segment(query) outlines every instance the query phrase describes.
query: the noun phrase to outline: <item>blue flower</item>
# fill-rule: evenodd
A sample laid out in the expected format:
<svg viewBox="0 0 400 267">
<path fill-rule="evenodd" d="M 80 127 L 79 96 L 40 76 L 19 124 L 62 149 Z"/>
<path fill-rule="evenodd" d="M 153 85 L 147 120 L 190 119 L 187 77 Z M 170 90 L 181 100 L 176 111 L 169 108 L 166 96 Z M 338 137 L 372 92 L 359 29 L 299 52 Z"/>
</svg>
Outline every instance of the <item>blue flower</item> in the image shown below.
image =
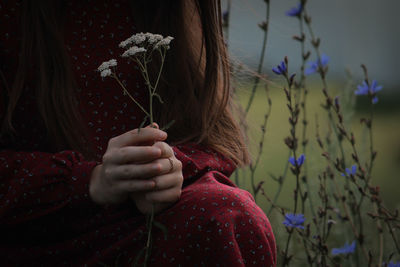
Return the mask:
<svg viewBox="0 0 400 267">
<path fill-rule="evenodd" d="M 331 252 L 332 255 L 347 254 L 354 253 L 354 252 L 356 248 L 356 241 L 354 241 L 350 244 L 346 243 L 343 247 L 339 248 L 333 248 Z"/>
<path fill-rule="evenodd" d="M 282 61 L 277 67 L 273 68 L 272 69 L 273 72 L 278 75 L 285 75 L 287 73 L 287 69 L 286 65 L 284 61 Z"/>
<path fill-rule="evenodd" d="M 357 170 L 357 165 L 355 164 L 356 165 L 352 165 L 351 170 L 350 168 L 346 168 L 345 170 L 347 174 L 347 175 L 345 173 L 341 173 L 342 176 L 353 175 L 354 176 L 356 174 Z"/>
<path fill-rule="evenodd" d="M 318 72 L 319 67 L 323 68 L 327 65 L 329 61 L 329 57 L 327 55 L 323 54 L 321 56 L 321 61 L 318 60 L 314 62 L 311 62 L 310 61 L 309 66 L 305 71 L 305 75 L 309 75 Z"/>
<path fill-rule="evenodd" d="M 391 261 L 392 262 L 388 263 L 387 267 L 400 267 L 400 262 L 395 263 Z M 382 264 L 385 265 L 385 263 Z"/>
<path fill-rule="evenodd" d="M 303 6 L 300 2 L 297 7 L 294 7 L 287 11 L 286 14 L 288 16 L 293 16 L 291 17 L 300 16 L 300 13 L 301 15 L 303 8 Z"/>
<path fill-rule="evenodd" d="M 363 84 L 356 87 L 358 88 L 355 92 L 356 95 L 367 95 L 371 94 L 373 96 L 372 103 L 374 104 L 378 102 L 378 98 L 374 95 L 379 91 L 382 90 L 383 87 L 378 85 L 376 81 L 377 80 L 373 80 L 371 85 L 369 86 L 366 81 L 363 81 Z"/>
<path fill-rule="evenodd" d="M 301 225 L 304 223 L 305 219 L 303 214 L 296 214 L 288 213 L 286 214 L 285 215 L 285 220 L 283 223 L 285 226 L 290 227 L 302 229 L 304 229 L 304 226 Z"/>
<path fill-rule="evenodd" d="M 304 154 L 300 155 L 300 156 L 296 161 L 294 157 L 290 157 L 289 160 L 290 163 L 294 166 L 296 166 L 296 162 L 298 167 L 299 165 L 299 167 L 304 163 L 305 159 L 305 155 Z"/>
</svg>

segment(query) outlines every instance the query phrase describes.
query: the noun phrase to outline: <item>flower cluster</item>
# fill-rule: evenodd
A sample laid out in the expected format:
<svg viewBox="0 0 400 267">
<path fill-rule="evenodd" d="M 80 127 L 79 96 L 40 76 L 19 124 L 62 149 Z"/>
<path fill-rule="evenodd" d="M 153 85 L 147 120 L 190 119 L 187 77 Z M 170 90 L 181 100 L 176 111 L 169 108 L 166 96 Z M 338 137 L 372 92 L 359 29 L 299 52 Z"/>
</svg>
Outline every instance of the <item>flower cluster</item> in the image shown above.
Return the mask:
<svg viewBox="0 0 400 267">
<path fill-rule="evenodd" d="M 282 61 L 278 66 L 273 68 L 272 70 L 275 74 L 280 75 L 286 75 L 287 73 L 287 69 L 286 65 L 284 61 Z"/>
<path fill-rule="evenodd" d="M 295 17 L 297 16 L 298 18 L 301 14 L 303 10 L 303 6 L 300 2 L 297 7 L 294 7 L 287 11 L 286 14 L 288 16 Z"/>
<path fill-rule="evenodd" d="M 345 173 L 341 173 L 342 176 L 352 175 L 353 177 L 357 172 L 357 165 L 352 165 L 351 170 L 350 168 L 346 168 L 345 171 L 346 171 L 346 175 Z"/>
<path fill-rule="evenodd" d="M 310 61 L 309 66 L 305 71 L 305 75 L 310 75 L 315 73 L 319 71 L 320 67 L 322 69 L 326 67 L 329 62 L 329 58 L 327 55 L 323 54 L 322 53 L 320 61 L 318 58 L 315 62 L 311 62 Z"/>
<path fill-rule="evenodd" d="M 119 44 L 119 47 L 126 49 L 121 57 L 127 58 L 131 58 L 139 55 L 144 54 L 148 51 L 157 50 L 163 49 L 163 53 L 165 56 L 165 51 L 170 48 L 170 43 L 174 38 L 170 36 L 164 38 L 161 34 L 143 33 L 142 32 L 133 35 Z M 104 62 L 97 68 L 102 78 L 106 77 L 111 76 L 113 72 L 110 68 L 117 66 L 117 62 L 115 59 L 111 59 L 111 60 Z"/>
<path fill-rule="evenodd" d="M 289 162 L 294 166 L 296 166 L 296 163 L 299 167 L 304 163 L 305 159 L 305 155 L 303 153 L 302 156 L 301 154 L 297 160 L 293 157 L 291 157 L 289 158 Z"/>
<path fill-rule="evenodd" d="M 136 48 L 127 53 L 127 55 L 135 51 L 136 53 L 145 52 L 149 46 L 152 46 L 153 49 L 157 49 L 162 48 L 168 49 L 170 48 L 169 44 L 174 38 L 170 36 L 165 37 L 165 39 L 161 34 L 143 33 L 142 32 L 134 35 L 123 41 L 119 44 L 119 47 L 124 48 L 128 48 L 131 46 Z M 146 49 L 146 50 L 138 49 L 141 48 Z"/>
<path fill-rule="evenodd" d="M 343 247 L 337 248 L 333 248 L 331 252 L 332 255 L 348 254 L 354 253 L 356 248 L 356 241 L 354 241 L 350 244 L 346 243 Z"/>
<path fill-rule="evenodd" d="M 383 87 L 378 85 L 376 81 L 377 80 L 373 80 L 371 84 L 368 84 L 365 80 L 362 85 L 358 85 L 357 89 L 355 92 L 356 95 L 368 95 L 372 96 L 372 103 L 374 104 L 378 102 L 378 98 L 376 95 L 377 92 L 381 90 L 382 90 Z"/>
<path fill-rule="evenodd" d="M 125 51 L 122 55 L 122 57 L 127 57 L 134 56 L 134 55 L 142 53 L 147 51 L 148 50 L 142 47 L 134 46 L 131 47 Z"/>
<path fill-rule="evenodd" d="M 117 61 L 115 59 L 111 59 L 111 60 L 104 62 L 98 67 L 98 71 L 100 72 L 101 77 L 106 77 L 111 75 L 112 73 L 111 69 L 109 68 L 117 66 Z"/>
<path fill-rule="evenodd" d="M 285 220 L 283 223 L 285 226 L 295 228 L 304 229 L 304 227 L 302 224 L 304 223 L 305 219 L 303 214 L 298 214 L 288 213 L 286 214 L 285 215 Z"/>
</svg>

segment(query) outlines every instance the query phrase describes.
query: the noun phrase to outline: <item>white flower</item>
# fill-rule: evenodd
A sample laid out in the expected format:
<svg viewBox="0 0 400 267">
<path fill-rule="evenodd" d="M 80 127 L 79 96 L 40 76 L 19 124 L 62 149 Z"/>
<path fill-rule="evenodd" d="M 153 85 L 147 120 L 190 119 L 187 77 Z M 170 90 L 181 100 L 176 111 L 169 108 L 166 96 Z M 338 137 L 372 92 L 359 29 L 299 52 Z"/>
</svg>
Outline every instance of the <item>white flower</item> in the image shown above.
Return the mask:
<svg viewBox="0 0 400 267">
<path fill-rule="evenodd" d="M 119 47 L 124 48 L 125 48 L 131 44 L 135 44 L 138 45 L 142 43 L 146 40 L 146 36 L 145 34 L 141 32 L 142 33 L 138 33 L 134 35 L 133 35 L 127 39 L 123 41 L 119 44 Z"/>
<path fill-rule="evenodd" d="M 162 40 L 163 38 L 163 36 L 159 34 L 145 33 L 145 35 L 149 44 L 153 44 L 158 42 Z"/>
<path fill-rule="evenodd" d="M 104 69 L 106 70 L 102 70 L 100 74 L 103 78 L 111 75 L 112 73 L 110 69 Z"/>
<path fill-rule="evenodd" d="M 136 54 L 148 51 L 145 48 L 136 46 L 133 46 L 131 47 L 122 54 L 122 57 L 126 57 L 133 56 Z"/>
<path fill-rule="evenodd" d="M 117 66 L 117 61 L 115 59 L 111 59 L 111 60 L 104 62 L 98 67 L 98 71 L 102 72 L 103 71 L 110 68 L 110 67 L 114 67 Z"/>
<path fill-rule="evenodd" d="M 171 48 L 170 47 L 169 45 L 170 43 L 174 38 L 170 36 L 166 36 L 168 37 L 164 38 L 158 42 L 154 45 L 154 49 L 158 49 L 160 46 L 164 46 L 167 49 Z"/>
</svg>

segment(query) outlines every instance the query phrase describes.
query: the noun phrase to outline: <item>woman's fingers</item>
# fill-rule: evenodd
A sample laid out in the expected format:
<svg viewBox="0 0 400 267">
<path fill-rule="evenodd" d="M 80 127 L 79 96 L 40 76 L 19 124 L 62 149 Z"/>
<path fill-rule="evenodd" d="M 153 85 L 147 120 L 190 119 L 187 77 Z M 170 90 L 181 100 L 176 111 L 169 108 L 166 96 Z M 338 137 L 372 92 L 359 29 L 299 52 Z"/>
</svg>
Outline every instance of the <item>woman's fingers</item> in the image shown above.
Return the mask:
<svg viewBox="0 0 400 267">
<path fill-rule="evenodd" d="M 155 182 L 151 180 L 125 180 L 127 181 L 122 181 L 118 183 L 117 187 L 117 191 L 118 190 L 125 193 L 128 192 L 128 193 L 145 191 L 154 189 L 155 185 Z"/>
<path fill-rule="evenodd" d="M 126 146 L 141 145 L 139 144 L 145 143 L 165 140 L 167 137 L 167 133 L 161 130 L 151 127 L 147 127 L 145 128 L 141 128 L 140 131 L 136 129 L 129 131 L 121 135 L 114 137 L 109 140 L 108 147 L 111 148 L 120 148 Z"/>
<path fill-rule="evenodd" d="M 160 158 L 162 152 L 160 148 L 156 147 L 148 146 L 128 146 L 117 149 L 113 149 L 113 156 L 108 158 L 108 155 L 104 155 L 103 162 L 106 157 L 109 161 L 111 163 L 119 165 L 131 163 L 142 163 L 152 161 L 156 159 Z"/>
<path fill-rule="evenodd" d="M 146 195 L 145 196 L 147 201 L 154 202 L 173 202 L 178 201 L 181 195 L 181 188 L 174 187 L 169 189 L 160 191 L 153 191 L 146 193 Z"/>
<path fill-rule="evenodd" d="M 153 147 L 159 148 L 161 151 L 161 158 L 166 158 L 173 157 L 174 155 L 174 153 L 172 147 L 167 144 L 168 143 L 158 141 L 154 143 Z"/>
<path fill-rule="evenodd" d="M 155 177 L 151 179 L 151 180 L 155 182 L 155 186 L 154 189 L 159 191 L 161 190 L 165 190 L 174 187 L 178 187 L 180 188 L 183 182 L 183 176 L 178 173 L 174 172 L 175 173 L 171 173 Z"/>
<path fill-rule="evenodd" d="M 127 180 L 140 179 L 144 179 L 156 176 L 160 174 L 162 170 L 162 165 L 156 162 L 150 162 L 152 163 L 140 164 L 128 164 L 116 166 L 114 168 L 111 175 L 115 177 L 118 177 L 118 180 Z"/>
<path fill-rule="evenodd" d="M 168 157 L 170 158 L 160 158 L 155 160 L 150 163 L 155 164 L 159 164 L 160 168 L 160 170 L 158 174 L 156 175 L 159 175 L 177 172 L 178 170 L 181 174 L 182 165 L 181 161 L 180 161 L 173 157 Z"/>
<path fill-rule="evenodd" d="M 105 174 L 124 180 L 129 179 L 143 179 L 153 177 L 161 177 L 165 174 L 170 174 L 181 175 L 181 171 L 182 165 L 180 161 L 174 158 L 161 158 L 148 163 L 142 164 L 128 164 L 118 165 L 113 168 L 112 171 Z"/>
</svg>

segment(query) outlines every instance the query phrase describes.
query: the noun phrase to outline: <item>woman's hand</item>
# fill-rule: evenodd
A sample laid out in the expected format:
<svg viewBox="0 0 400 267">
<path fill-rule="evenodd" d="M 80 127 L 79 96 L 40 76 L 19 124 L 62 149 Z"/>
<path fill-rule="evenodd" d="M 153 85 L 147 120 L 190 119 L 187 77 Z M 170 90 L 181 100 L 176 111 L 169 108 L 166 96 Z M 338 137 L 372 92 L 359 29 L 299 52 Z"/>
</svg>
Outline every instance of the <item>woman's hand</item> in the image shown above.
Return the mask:
<svg viewBox="0 0 400 267">
<path fill-rule="evenodd" d="M 130 194 L 140 212 L 144 214 L 150 214 L 154 203 L 154 212 L 157 213 L 173 205 L 180 197 L 183 180 L 182 169 L 182 163 L 174 155 L 172 148 L 166 142 L 157 142 L 152 146 L 161 150 L 161 154 L 160 158 L 153 161 L 152 164 L 159 164 L 159 169 L 158 174 L 150 179 L 155 182 L 155 187 L 147 192 L 141 192 Z"/>
<path fill-rule="evenodd" d="M 160 176 L 165 169 L 164 165 L 169 164 L 168 160 L 164 159 L 160 159 L 163 153 L 172 153 L 163 145 L 147 146 L 143 145 L 165 140 L 168 136 L 165 132 L 153 127 L 140 128 L 140 132 L 136 129 L 125 133 L 109 140 L 107 149 L 103 157 L 103 161 L 101 165 L 96 166 L 92 172 L 89 188 L 90 195 L 93 201 L 99 204 L 117 204 L 127 200 L 132 193 L 141 192 L 154 189 L 155 187 L 164 188 L 173 184 L 177 184 L 171 176 Z M 169 190 L 164 190 L 161 195 L 157 194 L 151 194 L 151 196 L 161 200 L 172 199 L 172 194 L 176 199 L 176 194 Z M 176 169 L 180 166 L 175 162 Z M 157 179 L 148 179 L 156 176 Z"/>
</svg>

